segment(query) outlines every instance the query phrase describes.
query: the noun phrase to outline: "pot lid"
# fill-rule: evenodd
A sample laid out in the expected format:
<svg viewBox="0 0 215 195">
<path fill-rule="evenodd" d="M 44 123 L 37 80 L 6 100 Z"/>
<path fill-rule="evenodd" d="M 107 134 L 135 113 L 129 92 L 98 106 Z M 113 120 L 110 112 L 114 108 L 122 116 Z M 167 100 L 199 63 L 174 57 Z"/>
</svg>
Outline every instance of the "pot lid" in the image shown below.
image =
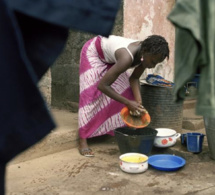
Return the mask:
<svg viewBox="0 0 215 195">
<path fill-rule="evenodd" d="M 164 128 L 156 128 L 157 132 L 158 130 L 157 136 L 174 136 L 172 135 L 176 134 L 176 131 L 172 129 Z"/>
</svg>

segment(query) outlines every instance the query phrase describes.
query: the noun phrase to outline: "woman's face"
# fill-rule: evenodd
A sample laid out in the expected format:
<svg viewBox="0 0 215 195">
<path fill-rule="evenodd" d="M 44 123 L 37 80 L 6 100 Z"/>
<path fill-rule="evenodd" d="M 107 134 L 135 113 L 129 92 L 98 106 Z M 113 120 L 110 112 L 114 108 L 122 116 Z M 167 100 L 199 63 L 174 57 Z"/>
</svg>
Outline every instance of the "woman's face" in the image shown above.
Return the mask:
<svg viewBox="0 0 215 195">
<path fill-rule="evenodd" d="M 148 69 L 152 68 L 156 68 L 154 67 L 159 63 L 163 61 L 161 54 L 155 54 L 157 55 L 149 54 L 144 54 L 143 59 L 144 57 L 143 66 L 144 64 L 145 68 L 150 68 Z"/>
</svg>

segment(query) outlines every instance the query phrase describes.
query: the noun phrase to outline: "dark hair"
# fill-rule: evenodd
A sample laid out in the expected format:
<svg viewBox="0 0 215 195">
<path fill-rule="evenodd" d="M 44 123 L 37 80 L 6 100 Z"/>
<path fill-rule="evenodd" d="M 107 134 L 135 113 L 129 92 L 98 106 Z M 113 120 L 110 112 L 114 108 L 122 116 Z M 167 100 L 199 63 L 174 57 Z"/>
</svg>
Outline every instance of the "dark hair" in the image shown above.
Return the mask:
<svg viewBox="0 0 215 195">
<path fill-rule="evenodd" d="M 169 49 L 168 44 L 164 37 L 163 37 L 159 35 L 152 35 L 148 37 L 143 41 L 141 43 L 141 48 L 140 52 L 143 53 L 147 53 L 155 55 L 157 54 L 161 54 L 163 59 L 161 60 L 163 60 L 167 57 L 169 60 Z"/>
</svg>

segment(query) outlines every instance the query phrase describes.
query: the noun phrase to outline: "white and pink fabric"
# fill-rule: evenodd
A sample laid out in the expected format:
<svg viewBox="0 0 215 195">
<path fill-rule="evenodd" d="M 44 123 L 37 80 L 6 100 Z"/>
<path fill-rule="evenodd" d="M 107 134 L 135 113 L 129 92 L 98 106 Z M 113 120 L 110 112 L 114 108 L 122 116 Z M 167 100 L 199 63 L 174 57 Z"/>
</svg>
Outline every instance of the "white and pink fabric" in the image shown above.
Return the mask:
<svg viewBox="0 0 215 195">
<path fill-rule="evenodd" d="M 100 80 L 110 67 L 115 65 L 115 63 L 106 63 L 103 50 L 101 45 L 102 37 L 98 36 L 86 42 L 81 52 L 80 61 L 80 88 L 79 111 L 79 134 L 80 138 L 90 138 L 107 134 L 114 135 L 113 129 L 114 130 L 119 127 L 125 126 L 125 124 L 122 120 L 120 116 L 120 112 L 124 105 L 110 98 L 97 89 L 98 84 Z M 124 71 L 112 85 L 112 88 L 117 92 L 123 96 L 133 100 L 134 99 L 132 91 L 130 87 L 129 80 L 129 73 Z"/>
</svg>

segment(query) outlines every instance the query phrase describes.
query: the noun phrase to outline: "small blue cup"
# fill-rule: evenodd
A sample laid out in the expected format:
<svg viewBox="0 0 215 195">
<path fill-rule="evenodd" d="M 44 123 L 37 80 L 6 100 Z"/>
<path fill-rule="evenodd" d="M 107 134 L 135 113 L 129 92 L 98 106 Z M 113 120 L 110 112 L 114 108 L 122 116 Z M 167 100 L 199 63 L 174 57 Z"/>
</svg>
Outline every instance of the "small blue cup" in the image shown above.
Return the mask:
<svg viewBox="0 0 215 195">
<path fill-rule="evenodd" d="M 187 133 L 186 136 L 183 137 L 186 137 L 187 150 L 193 153 L 200 153 L 202 150 L 202 146 L 204 139 L 204 137 L 205 135 L 201 133 Z"/>
</svg>

